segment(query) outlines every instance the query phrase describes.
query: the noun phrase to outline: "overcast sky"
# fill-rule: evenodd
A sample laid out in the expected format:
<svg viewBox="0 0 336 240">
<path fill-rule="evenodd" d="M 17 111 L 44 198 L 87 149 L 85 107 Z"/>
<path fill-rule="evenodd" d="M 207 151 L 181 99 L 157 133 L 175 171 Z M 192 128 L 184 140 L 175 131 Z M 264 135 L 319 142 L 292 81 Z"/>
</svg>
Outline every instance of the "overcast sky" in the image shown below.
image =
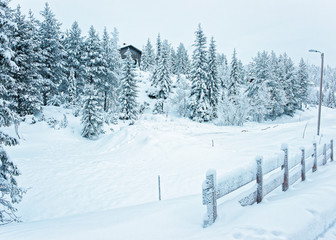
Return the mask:
<svg viewBox="0 0 336 240">
<path fill-rule="evenodd" d="M 157 34 L 161 33 L 161 39 L 166 39 L 176 48 L 180 42 L 183 42 L 191 55 L 195 29 L 200 22 L 208 40 L 213 36 L 217 43 L 218 51 L 227 55 L 230 61 L 233 49 L 236 48 L 238 56 L 246 65 L 260 50 L 274 51 L 278 54 L 285 52 L 297 63 L 302 57 L 310 63 L 320 65 L 320 55 L 308 52 L 309 49 L 316 49 L 325 52 L 325 63 L 331 66 L 336 67 L 336 0 L 330 0 L 184 0 L 168 0 L 164 1 L 150 0 L 49 0 L 50 7 L 62 25 L 63 30 L 69 28 L 74 21 L 78 22 L 85 36 L 89 28 L 92 24 L 101 34 L 105 25 L 112 33 L 114 26 L 119 30 L 121 43 L 131 44 L 141 49 L 149 37 L 154 46 Z M 10 4 L 13 8 L 20 4 L 24 13 L 31 9 L 37 18 L 41 18 L 39 12 L 43 10 L 46 0 L 12 0 Z"/>
</svg>

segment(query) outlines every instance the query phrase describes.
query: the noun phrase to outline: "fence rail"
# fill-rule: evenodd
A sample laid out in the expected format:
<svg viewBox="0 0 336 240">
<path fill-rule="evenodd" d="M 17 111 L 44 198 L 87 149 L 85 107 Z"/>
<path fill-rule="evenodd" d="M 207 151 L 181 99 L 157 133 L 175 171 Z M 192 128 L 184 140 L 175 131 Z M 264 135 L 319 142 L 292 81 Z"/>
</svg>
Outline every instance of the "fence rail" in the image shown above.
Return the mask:
<svg viewBox="0 0 336 240">
<path fill-rule="evenodd" d="M 203 227 L 207 227 L 214 223 L 217 217 L 217 200 L 234 191 L 246 185 L 255 181 L 256 183 L 244 197 L 238 202 L 243 206 L 251 205 L 255 203 L 260 203 L 265 196 L 277 188 L 282 185 L 282 190 L 287 191 L 288 187 L 300 179 L 305 182 L 306 174 L 309 170 L 316 171 L 318 166 L 326 164 L 328 160 L 332 161 L 334 160 L 333 151 L 333 139 L 330 143 L 317 146 L 317 144 L 313 142 L 313 148 L 306 151 L 304 147 L 301 148 L 301 153 L 297 155 L 289 161 L 288 150 L 288 145 L 281 145 L 282 154 L 278 158 L 263 164 L 263 158 L 260 156 L 256 157 L 256 168 L 249 171 L 241 172 L 219 179 L 217 184 L 216 171 L 211 169 L 206 172 L 206 179 L 202 184 L 203 205 L 207 205 L 207 212 L 203 223 Z"/>
</svg>

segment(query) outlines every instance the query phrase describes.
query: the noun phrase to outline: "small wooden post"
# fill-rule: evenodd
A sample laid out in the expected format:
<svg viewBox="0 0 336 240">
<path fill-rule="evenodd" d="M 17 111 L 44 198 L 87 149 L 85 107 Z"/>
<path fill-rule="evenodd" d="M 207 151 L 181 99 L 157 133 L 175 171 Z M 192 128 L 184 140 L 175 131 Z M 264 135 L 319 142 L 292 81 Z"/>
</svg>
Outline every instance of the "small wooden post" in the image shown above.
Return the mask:
<svg viewBox="0 0 336 240">
<path fill-rule="evenodd" d="M 263 157 L 259 156 L 256 158 L 257 166 L 257 173 L 256 177 L 257 187 L 257 203 L 260 203 L 262 201 L 263 197 L 263 181 L 262 164 L 262 158 Z"/>
<path fill-rule="evenodd" d="M 313 152 L 314 156 L 314 163 L 312 168 L 312 172 L 315 172 L 317 169 L 317 146 L 316 142 L 313 143 L 314 149 L 314 154 Z"/>
<path fill-rule="evenodd" d="M 327 161 L 326 154 L 327 150 L 326 149 L 326 144 L 324 144 L 323 151 L 323 165 L 325 165 Z"/>
<path fill-rule="evenodd" d="M 301 180 L 304 181 L 305 181 L 306 177 L 305 164 L 305 148 L 303 147 L 301 147 L 301 154 L 302 152 L 301 159 Z"/>
<path fill-rule="evenodd" d="M 203 223 L 203 227 L 206 227 L 214 223 L 217 217 L 217 206 L 216 185 L 216 171 L 214 170 L 208 170 L 206 174 L 206 179 L 203 184 L 202 188 L 203 198 L 203 205 L 207 205 L 207 213 Z"/>
<path fill-rule="evenodd" d="M 212 138 L 212 147 L 214 147 L 214 140 Z"/>
<path fill-rule="evenodd" d="M 333 160 L 333 140 L 331 140 L 330 143 L 330 147 L 331 155 L 330 156 L 332 162 Z"/>
<path fill-rule="evenodd" d="M 161 192 L 160 179 L 160 175 L 158 175 L 158 185 L 159 197 L 159 201 L 161 201 Z"/>
<path fill-rule="evenodd" d="M 284 169 L 284 180 L 282 185 L 282 189 L 283 191 L 287 191 L 287 190 L 289 186 L 289 177 L 288 160 L 288 148 L 287 144 L 283 144 L 281 148 L 284 152 L 285 153 L 284 156 L 284 164 L 282 165 L 282 169 Z"/>
</svg>

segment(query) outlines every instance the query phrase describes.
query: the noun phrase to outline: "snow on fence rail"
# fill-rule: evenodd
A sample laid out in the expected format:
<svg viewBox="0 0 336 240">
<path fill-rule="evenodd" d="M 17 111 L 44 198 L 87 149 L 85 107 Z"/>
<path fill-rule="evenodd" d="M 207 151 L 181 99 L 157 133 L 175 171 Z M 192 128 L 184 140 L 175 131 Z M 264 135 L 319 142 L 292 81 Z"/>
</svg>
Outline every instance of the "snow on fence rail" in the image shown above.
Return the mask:
<svg viewBox="0 0 336 240">
<path fill-rule="evenodd" d="M 301 178 L 303 182 L 306 178 L 306 174 L 311 168 L 314 173 L 319 165 L 325 165 L 329 159 L 333 162 L 333 140 L 328 144 L 317 146 L 316 141 L 313 145 L 313 148 L 307 150 L 303 147 L 301 147 L 301 153 L 289 161 L 288 152 L 288 146 L 284 144 L 281 147 L 282 153 L 278 158 L 267 162 L 267 164 L 263 164 L 262 157 L 260 156 L 256 157 L 256 169 L 251 170 L 247 170 L 243 173 L 240 171 L 235 174 L 230 174 L 230 176 L 225 176 L 218 180 L 217 184 L 216 171 L 212 169 L 208 170 L 206 174 L 206 180 L 204 181 L 202 186 L 203 204 L 207 206 L 207 213 L 204 219 L 203 227 L 206 227 L 214 223 L 217 217 L 217 200 L 230 193 L 256 180 L 256 184 L 249 189 L 248 194 L 239 201 L 242 206 L 253 205 L 255 202 L 260 203 L 265 196 L 281 185 L 283 191 L 287 191 L 288 187 Z"/>
</svg>

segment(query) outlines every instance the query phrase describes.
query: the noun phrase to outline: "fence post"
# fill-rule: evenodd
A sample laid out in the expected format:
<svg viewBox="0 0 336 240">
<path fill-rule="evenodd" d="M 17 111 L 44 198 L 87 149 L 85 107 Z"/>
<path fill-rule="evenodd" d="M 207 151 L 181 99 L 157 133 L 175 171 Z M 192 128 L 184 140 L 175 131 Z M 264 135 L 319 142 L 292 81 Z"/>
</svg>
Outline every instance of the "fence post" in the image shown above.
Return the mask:
<svg viewBox="0 0 336 240">
<path fill-rule="evenodd" d="M 314 163 L 312 168 L 312 172 L 315 172 L 317 169 L 317 143 L 315 142 L 313 143 L 314 149 L 314 154 L 313 152 L 314 156 Z"/>
<path fill-rule="evenodd" d="M 330 146 L 331 154 L 330 159 L 331 157 L 331 161 L 333 161 L 333 138 L 330 142 Z"/>
<path fill-rule="evenodd" d="M 207 205 L 207 213 L 204 220 L 203 225 L 203 227 L 206 227 L 214 223 L 217 217 L 217 206 L 216 185 L 216 171 L 211 169 L 207 171 L 206 175 L 206 179 L 203 183 L 202 189 L 203 205 Z"/>
<path fill-rule="evenodd" d="M 287 191 L 289 184 L 289 178 L 288 174 L 289 176 L 288 161 L 288 146 L 287 144 L 283 144 L 280 149 L 284 151 L 284 164 L 282 165 L 282 169 L 284 169 L 284 180 L 282 186 L 282 191 Z"/>
<path fill-rule="evenodd" d="M 327 161 L 326 154 L 327 150 L 326 149 L 326 144 L 324 144 L 323 151 L 323 165 L 325 165 Z"/>
<path fill-rule="evenodd" d="M 263 197 L 263 181 L 262 164 L 262 158 L 263 157 L 259 156 L 256 158 L 257 166 L 257 173 L 256 177 L 257 187 L 257 203 L 260 203 L 262 201 Z"/>
<path fill-rule="evenodd" d="M 305 164 L 305 148 L 303 147 L 301 147 L 301 154 L 302 152 L 301 157 L 301 180 L 304 181 L 305 181 L 306 177 Z"/>
</svg>

